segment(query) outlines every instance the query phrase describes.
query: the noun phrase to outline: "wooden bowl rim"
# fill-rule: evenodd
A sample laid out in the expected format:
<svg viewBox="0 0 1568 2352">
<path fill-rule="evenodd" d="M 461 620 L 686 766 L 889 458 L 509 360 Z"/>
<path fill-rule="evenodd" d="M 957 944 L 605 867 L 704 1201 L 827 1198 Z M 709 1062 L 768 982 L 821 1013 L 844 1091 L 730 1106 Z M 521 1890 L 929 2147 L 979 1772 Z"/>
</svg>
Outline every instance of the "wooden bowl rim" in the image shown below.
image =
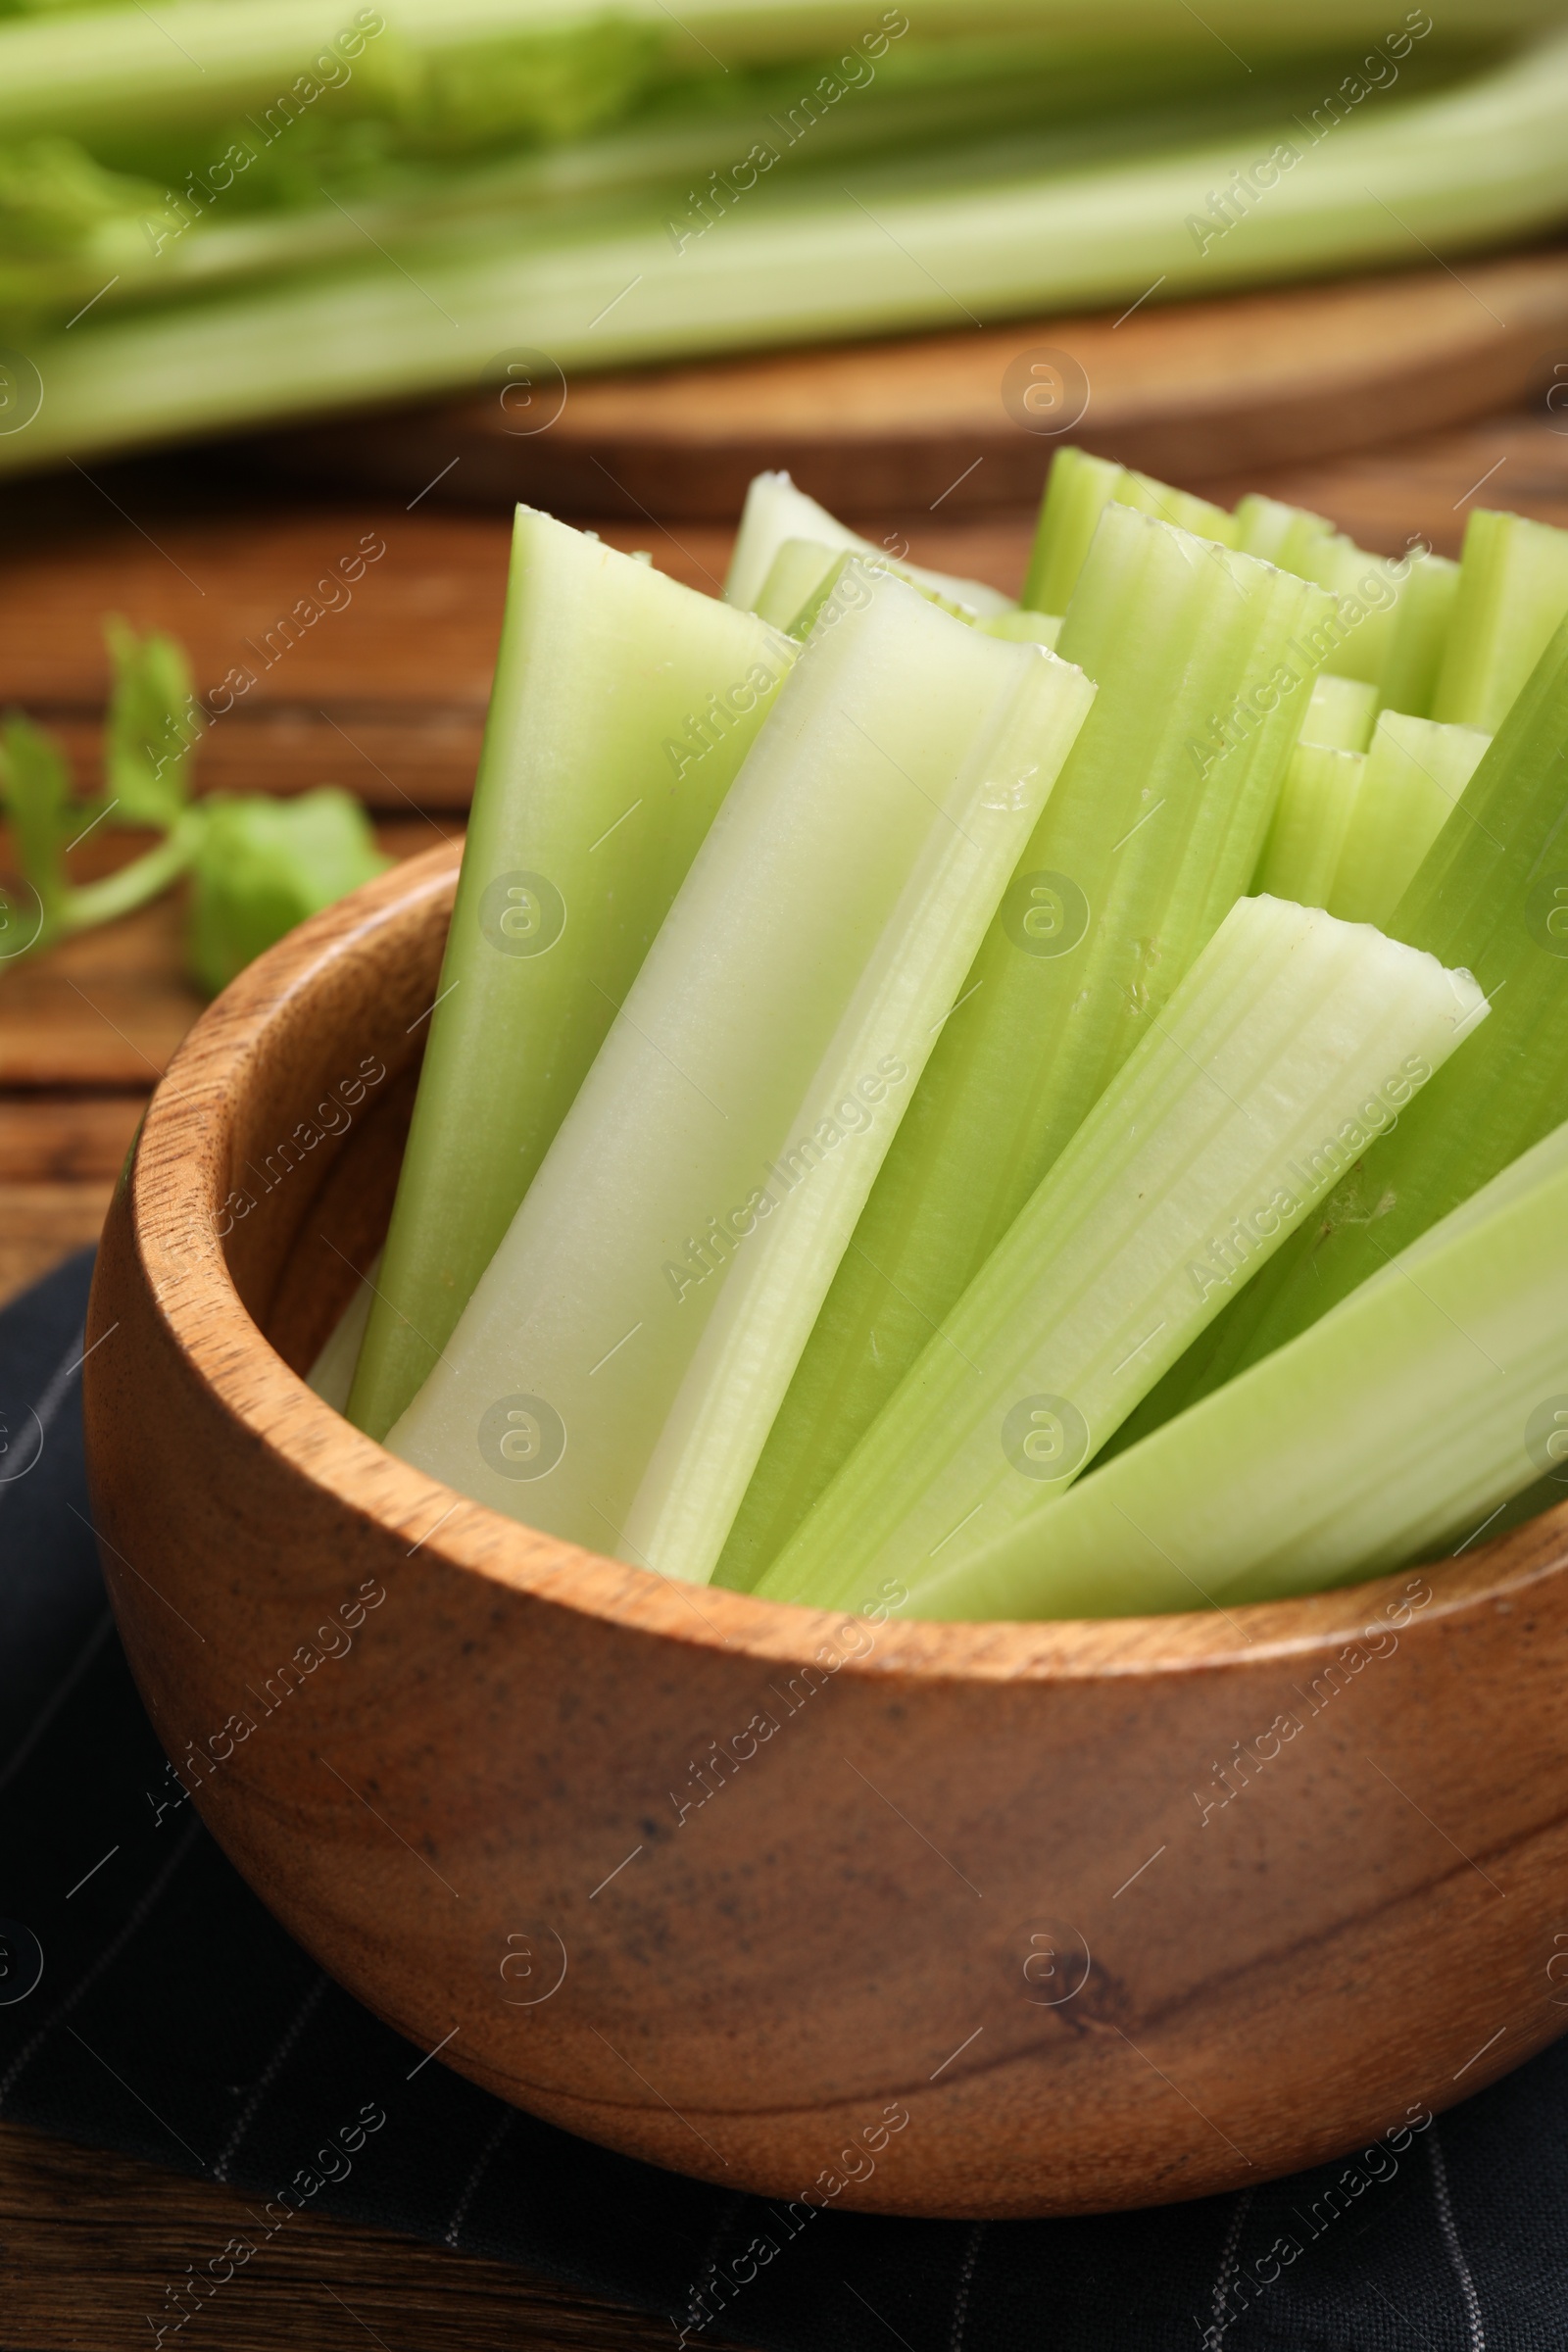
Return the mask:
<svg viewBox="0 0 1568 2352">
<path fill-rule="evenodd" d="M 820 1665 L 824 1645 L 846 1672 L 932 1681 L 1067 1681 L 1192 1674 L 1333 1652 L 1369 1628 L 1369 1619 L 1419 1576 L 1431 1590 L 1421 1622 L 1476 1613 L 1568 1569 L 1568 1501 L 1467 1556 L 1299 1598 L 1144 1618 L 960 1623 L 890 1619 L 867 1653 L 840 1658 L 835 1639 L 848 1617 L 711 1587 L 695 1587 L 579 1548 L 497 1513 L 397 1458 L 343 1419 L 283 1362 L 239 1299 L 217 1224 L 226 1189 L 231 1107 L 249 1065 L 262 1061 L 287 1012 L 341 958 L 373 952 L 377 938 L 430 899 L 453 896 L 462 844 L 452 841 L 396 866 L 303 924 L 250 966 L 198 1017 L 152 1097 L 120 1181 L 130 1184 L 132 1226 L 151 1299 L 183 1355 L 231 1418 L 318 1491 L 423 1556 L 535 1598 L 656 1639 L 784 1665 Z"/>
</svg>

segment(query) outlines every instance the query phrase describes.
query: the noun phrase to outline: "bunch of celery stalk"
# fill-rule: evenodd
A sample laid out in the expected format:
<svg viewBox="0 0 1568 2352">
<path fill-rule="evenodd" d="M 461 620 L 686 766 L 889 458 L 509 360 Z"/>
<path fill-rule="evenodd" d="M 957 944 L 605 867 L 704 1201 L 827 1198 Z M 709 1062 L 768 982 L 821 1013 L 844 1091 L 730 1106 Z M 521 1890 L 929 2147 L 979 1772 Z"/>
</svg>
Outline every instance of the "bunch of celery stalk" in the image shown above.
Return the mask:
<svg viewBox="0 0 1568 2352">
<path fill-rule="evenodd" d="M 385 1251 L 312 1376 L 363 1430 L 471 1496 L 599 1553 L 792 1601 L 961 1618 L 1135 1612 L 1281 1594 L 1390 1566 L 1543 1502 L 1568 1447 L 1568 533 L 1507 514 L 1473 514 L 1461 558 L 1369 556 L 1315 515 L 1252 495 L 1231 513 L 1068 447 L 1053 465 L 1023 599 L 887 561 L 777 474 L 753 483 L 723 601 L 707 598 L 538 512 L 520 509 L 486 743 L 417 1101 Z"/>
<path fill-rule="evenodd" d="M 1543 227 L 1568 210 L 1568 47 L 1561 0 L 1451 0 L 1436 11 L 1374 0 L 913 0 L 888 7 L 821 0 L 354 0 L 0 1 L 0 468 L 476 384 L 523 346 L 566 372 L 703 352 L 987 319 L 1376 266 L 1407 267 Z"/>
</svg>

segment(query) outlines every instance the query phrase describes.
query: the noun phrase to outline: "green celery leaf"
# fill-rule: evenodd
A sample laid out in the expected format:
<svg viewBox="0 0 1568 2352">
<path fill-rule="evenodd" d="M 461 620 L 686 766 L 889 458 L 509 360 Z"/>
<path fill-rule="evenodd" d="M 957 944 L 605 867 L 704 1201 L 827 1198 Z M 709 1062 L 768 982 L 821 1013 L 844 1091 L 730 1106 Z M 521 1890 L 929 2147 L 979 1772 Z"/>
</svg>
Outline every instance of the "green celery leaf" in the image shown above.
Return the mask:
<svg viewBox="0 0 1568 2352">
<path fill-rule="evenodd" d="M 390 862 L 378 850 L 362 805 L 340 787 L 327 785 L 286 802 L 266 796 L 216 796 L 202 805 L 207 826 L 194 863 L 188 963 L 198 986 L 216 994 L 255 957 L 303 920 L 380 871 Z"/>
<path fill-rule="evenodd" d="M 65 864 L 65 846 L 78 811 L 72 801 L 70 764 L 58 741 L 20 713 L 11 713 L 0 733 L 0 798 L 11 825 L 17 858 L 24 876 L 39 896 L 47 925 L 63 905 L 69 890 Z"/>
<path fill-rule="evenodd" d="M 140 638 L 116 616 L 105 621 L 105 633 L 115 674 L 106 722 L 104 756 L 106 793 L 122 823 L 172 827 L 189 798 L 191 756 L 202 726 L 192 690 L 188 660 L 178 642 L 155 630 Z"/>
</svg>

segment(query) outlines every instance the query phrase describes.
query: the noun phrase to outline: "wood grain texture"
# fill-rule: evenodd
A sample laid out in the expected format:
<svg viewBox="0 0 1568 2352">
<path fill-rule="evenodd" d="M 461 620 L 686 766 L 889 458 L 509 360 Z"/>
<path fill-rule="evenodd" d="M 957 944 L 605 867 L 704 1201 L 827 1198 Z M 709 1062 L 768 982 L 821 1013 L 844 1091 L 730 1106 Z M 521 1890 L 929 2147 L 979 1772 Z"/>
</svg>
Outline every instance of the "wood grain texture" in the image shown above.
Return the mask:
<svg viewBox="0 0 1568 2352">
<path fill-rule="evenodd" d="M 177 891 L 133 915 L 0 973 L 0 1301 L 17 1293 L 71 1251 L 96 1241 L 117 1172 L 148 1096 L 201 1008 L 202 1000 L 183 975 L 183 903 Z M 404 817 L 381 821 L 377 837 L 388 856 L 405 857 L 458 831 L 455 818 Z M 99 833 L 74 859 L 80 879 L 93 879 L 144 845 L 142 836 L 107 840 Z M 6 869 L 6 837 L 0 826 L 0 872 Z"/>
<path fill-rule="evenodd" d="M 30 1099 L 0 1101 L 0 1302 L 70 1253 L 96 1241 L 118 1171 L 145 1104 L 145 1093 L 97 1096 L 41 1093 Z"/>
<path fill-rule="evenodd" d="M 973 2217 L 1082 2212 L 1199 2196 L 1298 2169 L 1481 2086 L 1564 2029 L 1547 1973 L 1568 1859 L 1568 1760 L 1557 1728 L 1568 1650 L 1568 1507 L 1458 1561 L 1344 1592 L 1227 1613 L 1088 1624 L 871 1626 L 667 1581 L 565 1546 L 461 1497 L 354 1432 L 298 1379 L 372 1245 L 396 1105 L 434 983 L 458 859 L 439 849 L 360 891 L 256 963 L 197 1024 L 154 1102 L 108 1223 L 89 1322 L 85 1399 L 92 1485 L 110 1585 L 135 1675 L 166 1746 L 199 1745 L 356 1590 L 382 1593 L 342 1670 L 268 1709 L 196 1797 L 214 1834 L 293 1935 L 358 1997 L 425 2048 L 461 2028 L 450 2058 L 488 2088 L 595 2140 L 730 2185 L 878 2210 Z M 357 1112 L 345 1133 L 281 1151 L 332 1084 Z M 858 2181 L 845 2151 L 890 2112 L 907 2119 Z M 501 1971 L 513 1936 L 529 1955 L 528 2005 Z M 158 1597 L 122 1562 L 158 1558 Z M 340 1081 L 364 1068 L 386 1072 L 358 1099 Z"/>
<path fill-rule="evenodd" d="M 1568 344 L 1568 253 L 1551 252 L 1467 262 L 1463 278 L 1441 268 L 1171 305 L 1133 305 L 1131 312 L 1060 315 L 985 329 L 564 380 L 542 376 L 519 409 L 515 384 L 431 409 L 307 429 L 271 444 L 278 462 L 313 477 L 415 492 L 443 467 L 440 496 L 462 502 L 526 501 L 580 514 L 728 517 L 737 512 L 748 478 L 762 467 L 786 466 L 805 488 L 836 510 L 995 508 L 1037 501 L 1056 434 L 1170 478 L 1297 463 L 1467 420 L 1537 389 Z M 1021 402 L 1031 353 L 1068 356 L 1033 430 Z"/>
<path fill-rule="evenodd" d="M 508 2264 L 451 2252 L 357 2225 L 301 2214 L 253 2263 L 238 2270 L 207 2313 L 189 2322 L 176 2340 L 190 2352 L 335 2352 L 378 2342 L 394 2352 L 669 2352 L 668 2322 L 629 2312 Z M 146 2314 L 166 2311 L 165 2286 L 225 2232 L 255 2235 L 245 2197 L 231 2189 L 0 2125 L 0 2257 L 6 2344 L 27 2352 L 95 2352 L 151 2341 Z"/>
<path fill-rule="evenodd" d="M 340 781 L 387 810 L 466 805 L 478 749 L 499 628 L 509 542 L 505 519 L 407 512 L 378 503 L 292 502 L 284 514 L 263 508 L 218 517 L 186 510 L 178 495 L 116 482 L 113 506 L 79 486 L 24 501 L 0 584 L 0 625 L 6 696 L 63 734 L 83 774 L 92 776 L 108 674 L 101 616 L 118 611 L 136 626 L 169 629 L 186 645 L 203 706 L 219 711 L 204 740 L 198 768 L 204 789 L 294 791 L 322 780 Z M 367 542 L 385 550 L 373 563 L 357 554 Z M 343 564 L 362 563 L 357 579 L 342 577 Z"/>
</svg>

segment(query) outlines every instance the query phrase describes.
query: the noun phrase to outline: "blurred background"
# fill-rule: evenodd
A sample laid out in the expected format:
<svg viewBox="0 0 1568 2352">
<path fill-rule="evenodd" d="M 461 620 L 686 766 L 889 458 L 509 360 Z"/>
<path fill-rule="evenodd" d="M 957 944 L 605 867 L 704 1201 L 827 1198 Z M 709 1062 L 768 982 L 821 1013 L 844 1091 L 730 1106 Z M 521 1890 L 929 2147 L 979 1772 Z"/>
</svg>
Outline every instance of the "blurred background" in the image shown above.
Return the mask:
<svg viewBox="0 0 1568 2352">
<path fill-rule="evenodd" d="M 0 707 L 10 713 L 0 762 L 0 1298 L 89 1238 L 147 1093 L 224 966 L 210 951 L 223 890 L 265 928 L 463 825 L 500 619 L 511 501 L 544 504 L 716 594 L 747 476 L 775 465 L 892 552 L 1016 590 L 1046 466 L 1069 438 L 1228 502 L 1254 486 L 1316 509 L 1371 548 L 1455 551 L 1475 502 L 1568 520 L 1568 11 L 1545 0 L 0 0 Z M 153 707 L 189 714 L 167 758 L 141 759 Z M 218 793 L 235 808 L 200 838 L 188 813 Z"/>
</svg>

